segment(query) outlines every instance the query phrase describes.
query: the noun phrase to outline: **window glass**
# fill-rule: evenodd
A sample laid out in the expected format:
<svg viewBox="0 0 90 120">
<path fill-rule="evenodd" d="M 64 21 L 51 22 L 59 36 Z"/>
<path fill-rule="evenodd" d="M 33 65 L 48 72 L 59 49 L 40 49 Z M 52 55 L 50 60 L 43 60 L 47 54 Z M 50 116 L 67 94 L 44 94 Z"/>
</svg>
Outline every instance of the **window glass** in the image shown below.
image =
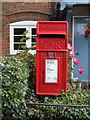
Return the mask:
<svg viewBox="0 0 90 120">
<path fill-rule="evenodd" d="M 23 47 L 27 44 L 14 44 L 14 50 L 23 50 Z"/>
<path fill-rule="evenodd" d="M 36 35 L 36 28 L 32 28 L 32 35 Z"/>
<path fill-rule="evenodd" d="M 26 31 L 26 28 L 14 28 L 14 35 L 21 35 L 25 32 L 23 31 Z"/>
<path fill-rule="evenodd" d="M 31 47 L 35 45 L 36 45 L 36 28 L 32 28 L 31 31 L 32 35 L 31 33 Z"/>
<path fill-rule="evenodd" d="M 36 42 L 36 35 L 34 36 L 32 36 L 32 42 Z"/>
<path fill-rule="evenodd" d="M 26 45 L 26 41 L 21 41 L 23 42 L 20 41 L 22 38 L 23 33 L 26 31 L 26 28 L 14 28 L 14 50 L 23 50 L 22 46 L 24 45 L 25 46 Z"/>
<path fill-rule="evenodd" d="M 22 42 L 20 41 L 22 38 L 22 36 L 14 36 L 14 42 Z M 25 42 L 25 40 L 22 41 Z M 25 38 L 25 37 L 24 36 L 24 38 Z"/>
</svg>

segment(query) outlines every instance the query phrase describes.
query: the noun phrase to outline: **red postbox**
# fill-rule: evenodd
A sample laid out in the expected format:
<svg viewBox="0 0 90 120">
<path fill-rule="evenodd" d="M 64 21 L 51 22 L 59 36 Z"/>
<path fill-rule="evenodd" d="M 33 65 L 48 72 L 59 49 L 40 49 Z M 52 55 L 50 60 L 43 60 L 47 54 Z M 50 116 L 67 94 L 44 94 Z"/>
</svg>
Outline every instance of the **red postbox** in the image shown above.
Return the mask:
<svg viewBox="0 0 90 120">
<path fill-rule="evenodd" d="M 41 95 L 57 95 L 61 94 L 62 90 L 66 91 L 67 87 L 66 88 L 67 80 L 67 56 L 68 34 L 68 23 L 65 21 L 39 21 L 37 24 L 37 32 L 36 49 L 36 94 Z"/>
</svg>

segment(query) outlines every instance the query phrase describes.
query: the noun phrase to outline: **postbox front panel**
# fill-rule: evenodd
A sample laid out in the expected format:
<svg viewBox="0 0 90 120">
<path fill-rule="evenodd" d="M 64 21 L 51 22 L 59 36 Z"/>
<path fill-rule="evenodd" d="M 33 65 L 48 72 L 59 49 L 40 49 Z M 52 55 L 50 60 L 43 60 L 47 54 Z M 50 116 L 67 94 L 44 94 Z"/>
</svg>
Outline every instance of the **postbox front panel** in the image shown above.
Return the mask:
<svg viewBox="0 0 90 120">
<path fill-rule="evenodd" d="M 38 71 L 37 72 L 37 94 L 46 95 L 57 95 L 55 94 L 59 95 L 62 91 L 62 90 L 66 91 L 66 80 L 65 82 L 66 78 L 65 79 L 66 75 L 64 75 L 63 76 L 63 70 L 64 72 L 66 67 L 66 63 L 62 61 L 65 61 L 66 57 L 66 54 L 65 54 L 61 52 L 53 52 L 54 56 L 54 57 L 51 56 L 50 58 L 50 53 L 52 52 L 38 52 L 37 55 L 38 60 L 37 63 L 38 63 L 37 66 Z M 65 71 L 64 73 L 65 74 Z"/>
</svg>

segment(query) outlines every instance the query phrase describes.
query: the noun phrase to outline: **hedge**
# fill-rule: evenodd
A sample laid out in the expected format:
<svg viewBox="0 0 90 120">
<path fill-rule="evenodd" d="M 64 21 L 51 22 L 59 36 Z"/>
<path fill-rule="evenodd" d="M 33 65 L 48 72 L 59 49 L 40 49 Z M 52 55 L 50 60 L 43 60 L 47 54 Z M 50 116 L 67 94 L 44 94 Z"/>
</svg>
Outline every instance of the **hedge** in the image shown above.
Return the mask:
<svg viewBox="0 0 90 120">
<path fill-rule="evenodd" d="M 90 105 L 89 99 L 89 89 L 73 89 L 72 87 L 71 91 L 66 93 L 62 92 L 62 94 L 57 96 L 48 96 L 36 95 L 35 92 L 35 55 L 32 55 L 26 52 L 23 52 L 14 56 L 10 56 L 2 57 L 2 60 L 0 64 L 0 79 L 2 79 L 2 113 L 3 115 L 2 120 L 8 120 L 6 119 L 17 120 L 59 120 L 63 119 L 64 120 L 90 120 L 90 108 L 88 107 L 84 108 L 64 107 L 58 107 L 36 106 L 27 106 L 26 102 L 34 103 L 38 103 L 57 104 L 62 104 L 81 105 Z"/>
<path fill-rule="evenodd" d="M 30 92 L 28 102 L 31 103 L 43 103 L 50 104 L 71 105 L 89 105 L 89 107 L 71 107 L 63 106 L 65 107 L 61 106 L 60 107 L 52 106 L 46 106 L 32 105 L 30 106 L 29 104 L 30 108 L 30 109 L 28 108 L 29 115 L 33 115 L 32 116 L 31 120 L 37 118 L 39 118 L 39 120 L 43 119 L 44 120 L 62 120 L 60 119 L 67 120 L 90 120 L 90 100 L 89 96 L 90 92 L 89 89 L 77 89 L 79 88 L 73 89 L 73 87 L 71 91 L 66 93 L 62 92 L 62 94 L 57 96 L 38 96 L 34 94 L 34 91 Z"/>
<path fill-rule="evenodd" d="M 0 78 L 2 81 L 2 108 L 3 120 L 6 120 L 10 118 L 22 118 L 24 117 L 24 113 L 26 108 L 26 99 L 25 101 L 26 92 L 28 88 L 29 69 L 28 65 L 24 58 L 19 56 L 20 57 L 16 56 L 9 56 L 7 57 L 3 57 L 2 60 L 1 64 L 0 62 L 1 70 L 0 72 L 3 74 L 0 74 Z"/>
</svg>

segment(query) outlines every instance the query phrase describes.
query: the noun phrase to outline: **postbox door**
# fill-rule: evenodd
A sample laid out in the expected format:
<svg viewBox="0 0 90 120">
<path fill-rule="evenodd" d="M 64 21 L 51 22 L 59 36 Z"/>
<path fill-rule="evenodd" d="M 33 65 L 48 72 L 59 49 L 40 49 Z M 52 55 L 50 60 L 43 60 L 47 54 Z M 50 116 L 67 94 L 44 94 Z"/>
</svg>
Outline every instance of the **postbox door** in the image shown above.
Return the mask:
<svg viewBox="0 0 90 120">
<path fill-rule="evenodd" d="M 64 52 L 38 52 L 37 55 L 38 60 L 37 63 L 37 70 L 38 68 L 37 75 L 37 88 L 36 86 L 37 90 L 36 89 L 37 93 L 37 94 L 46 95 L 54 95 L 58 94 L 59 95 L 62 91 L 62 90 L 66 91 L 65 90 L 66 81 L 63 80 L 67 79 L 63 77 L 67 75 L 64 75 L 63 76 L 63 71 L 64 73 L 65 74 L 66 63 L 62 61 L 66 61 L 63 59 L 65 59 L 66 53 L 64 55 Z"/>
<path fill-rule="evenodd" d="M 67 52 L 68 34 L 68 29 L 67 22 L 63 21 L 62 22 L 58 21 L 59 22 L 53 21 L 54 22 L 48 21 L 39 21 L 37 25 L 37 35 L 36 46 L 37 44 L 36 53 L 36 93 L 40 95 L 57 95 L 61 94 L 62 90 L 66 91 L 67 69 Z"/>
</svg>

